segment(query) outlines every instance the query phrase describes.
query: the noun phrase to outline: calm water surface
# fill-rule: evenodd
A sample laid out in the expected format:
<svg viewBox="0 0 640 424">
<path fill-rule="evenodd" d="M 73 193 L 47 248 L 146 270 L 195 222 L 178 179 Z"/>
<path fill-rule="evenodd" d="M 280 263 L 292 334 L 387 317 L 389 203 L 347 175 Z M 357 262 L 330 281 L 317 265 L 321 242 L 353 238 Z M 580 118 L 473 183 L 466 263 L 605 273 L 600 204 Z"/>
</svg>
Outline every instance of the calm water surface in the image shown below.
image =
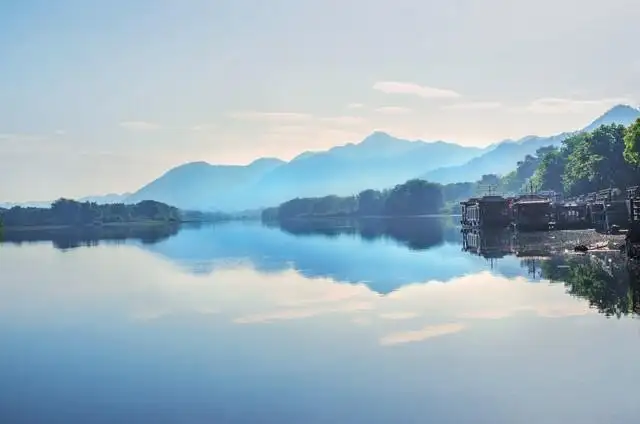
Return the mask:
<svg viewBox="0 0 640 424">
<path fill-rule="evenodd" d="M 506 424 L 626 423 L 639 421 L 640 327 L 633 311 L 640 312 L 637 279 L 615 256 L 530 259 L 509 256 L 503 247 L 487 251 L 492 260 L 463 250 L 460 232 L 446 223 L 435 219 L 360 223 L 356 227 L 344 225 L 291 226 L 284 229 L 241 223 L 202 227 L 95 233 L 75 232 L 5 233 L 0 252 L 0 423 L 469 423 Z"/>
</svg>

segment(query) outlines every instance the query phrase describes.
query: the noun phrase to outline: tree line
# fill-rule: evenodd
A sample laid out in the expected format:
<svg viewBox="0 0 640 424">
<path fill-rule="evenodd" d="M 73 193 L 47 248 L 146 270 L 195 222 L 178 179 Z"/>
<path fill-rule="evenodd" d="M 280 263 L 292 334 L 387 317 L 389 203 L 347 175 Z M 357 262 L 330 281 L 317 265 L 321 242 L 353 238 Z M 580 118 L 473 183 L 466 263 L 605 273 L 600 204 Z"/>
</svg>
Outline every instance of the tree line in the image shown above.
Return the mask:
<svg viewBox="0 0 640 424">
<path fill-rule="evenodd" d="M 22 207 L 17 206 L 10 209 L 0 210 L 0 220 L 5 227 L 40 226 L 55 226 L 94 225 L 121 223 L 130 223 L 149 222 L 172 223 L 181 222 L 181 212 L 176 208 L 157 201 L 143 201 L 132 205 L 124 204 L 99 204 L 91 202 L 79 202 L 67 199 L 59 199 L 52 204 L 50 208 Z"/>
<path fill-rule="evenodd" d="M 377 190 L 369 189 L 353 196 L 342 197 L 333 195 L 321 197 L 307 198 L 296 198 L 283 203 L 279 207 L 265 209 L 262 214 L 262 219 L 266 221 L 275 221 L 299 218 L 320 217 L 339 217 L 394 216 L 398 217 L 423 215 L 439 213 L 444 203 L 444 198 L 442 186 L 422 180 L 415 179 L 386 190 Z"/>
</svg>

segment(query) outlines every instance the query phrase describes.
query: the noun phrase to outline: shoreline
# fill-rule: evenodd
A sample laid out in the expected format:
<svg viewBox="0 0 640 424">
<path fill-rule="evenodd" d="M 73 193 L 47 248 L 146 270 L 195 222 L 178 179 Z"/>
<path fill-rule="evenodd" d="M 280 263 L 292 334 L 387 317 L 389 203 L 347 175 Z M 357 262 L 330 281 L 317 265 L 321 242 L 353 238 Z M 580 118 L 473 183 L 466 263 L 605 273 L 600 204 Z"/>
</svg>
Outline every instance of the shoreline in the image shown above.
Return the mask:
<svg viewBox="0 0 640 424">
<path fill-rule="evenodd" d="M 349 219 L 354 220 L 377 219 L 395 219 L 399 220 L 406 219 L 429 218 L 444 218 L 461 217 L 461 214 L 435 213 L 434 214 L 414 215 L 406 215 L 402 216 L 394 215 L 317 215 L 299 216 L 287 218 L 267 219 L 261 219 L 262 222 L 271 222 L 302 221 L 324 220 L 333 219 Z"/>
</svg>

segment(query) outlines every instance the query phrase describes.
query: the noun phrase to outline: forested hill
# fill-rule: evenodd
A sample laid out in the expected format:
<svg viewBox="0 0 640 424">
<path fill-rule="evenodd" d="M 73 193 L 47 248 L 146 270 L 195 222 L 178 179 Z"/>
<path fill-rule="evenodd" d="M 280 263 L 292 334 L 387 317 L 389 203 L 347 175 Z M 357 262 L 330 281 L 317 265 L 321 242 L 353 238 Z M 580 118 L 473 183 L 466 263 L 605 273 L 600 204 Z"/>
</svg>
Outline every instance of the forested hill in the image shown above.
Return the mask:
<svg viewBox="0 0 640 424">
<path fill-rule="evenodd" d="M 552 190 L 570 195 L 577 195 L 611 187 L 623 189 L 630 186 L 640 185 L 640 118 L 635 123 L 627 128 L 621 125 L 612 124 L 600 126 L 592 131 L 577 134 L 564 140 L 559 148 L 552 148 L 543 156 L 531 180 L 533 187 L 539 190 Z"/>
</svg>

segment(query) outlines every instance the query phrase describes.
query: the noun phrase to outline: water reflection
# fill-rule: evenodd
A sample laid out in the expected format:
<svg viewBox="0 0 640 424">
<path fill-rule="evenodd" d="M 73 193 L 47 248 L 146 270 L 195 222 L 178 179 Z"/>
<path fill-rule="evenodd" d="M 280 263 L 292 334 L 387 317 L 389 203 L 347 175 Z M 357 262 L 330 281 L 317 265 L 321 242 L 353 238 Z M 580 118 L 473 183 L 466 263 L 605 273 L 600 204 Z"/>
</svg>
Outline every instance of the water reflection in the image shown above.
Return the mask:
<svg viewBox="0 0 640 424">
<path fill-rule="evenodd" d="M 257 223 L 229 223 L 196 227 L 183 227 L 178 230 L 157 228 L 158 237 L 144 239 L 151 242 L 139 246 L 178 265 L 188 272 L 199 275 L 211 273 L 230 264 L 249 263 L 259 271 L 267 273 L 281 272 L 292 268 L 309 278 L 330 278 L 349 284 L 366 284 L 378 293 L 388 293 L 404 285 L 429 280 L 447 281 L 460 275 L 478 272 L 485 268 L 484 259 L 460 255 L 459 231 L 446 219 L 416 219 L 412 220 L 369 220 L 349 225 L 339 221 L 316 222 L 311 225 L 294 225 L 283 228 L 269 228 Z M 23 232 L 11 234 L 7 241 L 14 243 L 27 239 L 52 240 L 57 248 L 80 244 L 74 232 L 57 231 L 53 232 Z M 493 271 L 507 275 L 521 275 L 522 271 L 516 261 L 506 261 Z M 138 243 L 135 239 L 120 241 L 124 243 Z M 101 242 L 94 238 L 89 244 L 95 245 Z"/>
<path fill-rule="evenodd" d="M 33 229 L 15 229 L 9 228 L 3 229 L 0 238 L 1 243 L 10 243 L 19 245 L 23 243 L 36 243 L 50 241 L 55 248 L 64 250 L 76 248 L 97 246 L 101 243 L 123 244 L 127 241 L 136 240 L 144 244 L 154 244 L 166 239 L 178 233 L 179 225 L 141 225 L 137 226 L 123 225 L 121 226 L 102 226 L 68 227 Z"/>
<path fill-rule="evenodd" d="M 235 223 L 196 230 L 186 229 L 170 239 L 154 245 L 144 246 L 149 250 L 181 265 L 190 272 L 209 273 L 229 262 L 247 261 L 260 272 L 276 272 L 293 269 L 308 278 L 329 278 L 349 284 L 365 284 L 374 291 L 383 294 L 389 293 L 405 285 L 432 280 L 447 281 L 459 276 L 484 271 L 487 267 L 483 258 L 460 254 L 460 232 L 448 220 L 436 219 L 417 219 L 413 220 L 371 220 L 355 222 L 327 221 L 285 224 L 284 228 L 276 227 L 265 227 L 258 224 Z M 508 258 L 493 269 L 491 273 L 513 277 L 525 275 L 517 260 Z"/>
<path fill-rule="evenodd" d="M 506 256 L 512 256 L 529 258 L 536 257 L 548 257 L 554 254 L 560 253 L 566 250 L 567 240 L 557 239 L 561 237 L 558 233 L 554 234 L 542 232 L 528 233 L 520 233 L 514 232 L 508 229 L 500 230 L 488 230 L 478 229 L 476 230 L 466 230 L 461 232 L 462 247 L 464 251 L 490 259 L 502 258 Z"/>
<path fill-rule="evenodd" d="M 336 237 L 342 235 L 356 235 L 365 240 L 374 241 L 380 239 L 391 239 L 415 251 L 426 250 L 440 245 L 446 241 L 457 241 L 459 230 L 452 219 L 448 217 L 442 218 L 406 218 L 402 219 L 384 218 L 350 219 L 329 219 L 295 220 L 283 221 L 276 226 L 291 235 L 302 236 L 323 235 L 329 237 Z"/>
<path fill-rule="evenodd" d="M 509 231 L 475 231 L 461 234 L 451 220 L 442 219 L 389 220 L 372 219 L 360 221 L 343 220 L 292 221 L 277 228 L 268 228 L 257 224 L 237 223 L 208 226 L 185 226 L 95 227 L 30 231 L 4 230 L 2 242 L 13 245 L 49 241 L 58 249 L 64 250 L 81 247 L 94 247 L 102 244 L 135 244 L 168 260 L 195 275 L 207 275 L 221 269 L 248 263 L 261 273 L 278 273 L 293 270 L 308 278 L 322 278 L 356 285 L 363 284 L 374 292 L 385 295 L 408 285 L 429 281 L 452 281 L 465 275 L 473 275 L 484 272 L 509 278 L 524 278 L 531 282 L 547 281 L 564 284 L 568 294 L 586 300 L 590 306 L 607 316 L 621 317 L 640 313 L 640 266 L 628 264 L 621 255 L 614 252 L 577 256 L 551 252 L 539 241 L 545 238 L 540 234 L 517 236 Z M 460 248 L 471 255 L 458 255 Z"/>
<path fill-rule="evenodd" d="M 520 258 L 508 255 L 498 259 L 492 271 L 482 256 L 464 253 L 459 233 L 455 242 L 445 239 L 425 250 L 411 250 L 404 241 L 383 234 L 371 240 L 347 229 L 328 236 L 313 231 L 298 235 L 258 225 L 237 223 L 179 230 L 177 234 L 148 245 L 135 240 L 116 248 L 109 243 L 62 253 L 45 243 L 0 245 L 0 335 L 4 343 L 0 353 L 0 416 L 8 422 L 89 423 L 133 422 L 154 424 L 193 423 L 389 423 L 532 424 L 552 422 L 592 424 L 635 421 L 639 411 L 633 375 L 640 375 L 640 363 L 629 361 L 629 353 L 640 350 L 636 321 L 623 318 L 637 309 L 637 284 L 626 286 L 618 280 L 633 277 L 606 256 L 599 262 L 589 256 Z M 541 281 L 532 285 L 529 265 Z M 620 320 L 602 319 L 608 310 Z"/>
<path fill-rule="evenodd" d="M 546 261 L 542 261 L 540 265 L 542 277 L 546 279 L 564 284 L 568 294 L 587 300 L 590 306 L 608 317 L 614 316 L 619 318 L 623 316 L 640 314 L 640 267 L 636 264 L 625 260 L 618 254 L 610 253 L 606 254 L 581 256 L 557 256 Z"/>
<path fill-rule="evenodd" d="M 541 233 L 520 235 L 516 235 L 509 231 L 471 231 L 462 233 L 463 251 L 492 259 L 496 259 L 512 256 L 519 257 L 521 267 L 526 270 L 529 280 L 547 280 L 551 282 L 564 284 L 568 294 L 586 300 L 591 307 L 608 317 L 614 316 L 619 318 L 628 315 L 637 315 L 640 311 L 640 265 L 634 261 L 629 261 L 617 251 L 592 252 L 588 255 L 576 254 L 569 252 L 558 253 L 557 246 L 550 246 L 550 237 L 560 236 Z"/>
</svg>

